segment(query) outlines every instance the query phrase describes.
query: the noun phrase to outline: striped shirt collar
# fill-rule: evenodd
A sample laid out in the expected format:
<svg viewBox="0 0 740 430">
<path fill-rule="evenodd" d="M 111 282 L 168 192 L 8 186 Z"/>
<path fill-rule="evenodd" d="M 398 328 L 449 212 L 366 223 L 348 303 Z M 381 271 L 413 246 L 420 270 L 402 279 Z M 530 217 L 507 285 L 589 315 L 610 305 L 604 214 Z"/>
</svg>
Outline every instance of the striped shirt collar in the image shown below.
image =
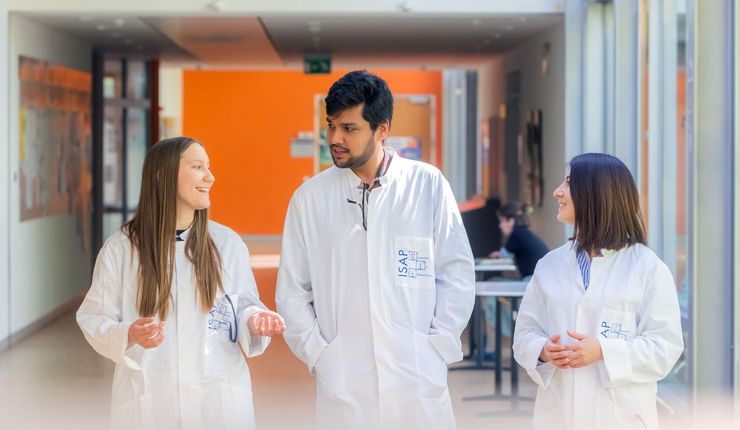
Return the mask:
<svg viewBox="0 0 740 430">
<path fill-rule="evenodd" d="M 578 264 L 582 277 L 585 289 L 588 289 L 590 282 L 590 272 L 592 260 L 589 255 L 589 253 L 582 249 L 578 250 L 577 248 L 576 253 L 576 260 Z M 617 250 L 605 249 L 601 249 L 597 257 L 609 257 L 619 251 Z M 573 245 L 575 248 L 575 243 Z"/>
<path fill-rule="evenodd" d="M 588 289 L 590 281 L 590 276 L 591 260 L 587 252 L 582 249 L 576 250 L 576 260 L 578 264 L 581 274 L 583 280 L 584 288 Z"/>
</svg>

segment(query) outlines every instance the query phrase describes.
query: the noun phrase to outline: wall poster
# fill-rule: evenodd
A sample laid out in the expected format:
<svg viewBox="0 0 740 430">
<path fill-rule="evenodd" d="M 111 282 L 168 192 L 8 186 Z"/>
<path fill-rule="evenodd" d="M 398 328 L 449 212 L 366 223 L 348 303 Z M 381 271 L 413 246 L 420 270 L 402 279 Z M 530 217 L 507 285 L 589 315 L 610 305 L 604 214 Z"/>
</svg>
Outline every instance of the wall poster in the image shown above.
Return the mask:
<svg viewBox="0 0 740 430">
<path fill-rule="evenodd" d="M 71 213 L 75 215 L 78 233 L 82 236 L 84 250 L 89 246 L 90 221 L 92 202 L 91 82 L 92 74 L 26 57 L 19 57 L 20 94 L 19 154 L 20 216 L 21 221 L 59 214 Z"/>
</svg>

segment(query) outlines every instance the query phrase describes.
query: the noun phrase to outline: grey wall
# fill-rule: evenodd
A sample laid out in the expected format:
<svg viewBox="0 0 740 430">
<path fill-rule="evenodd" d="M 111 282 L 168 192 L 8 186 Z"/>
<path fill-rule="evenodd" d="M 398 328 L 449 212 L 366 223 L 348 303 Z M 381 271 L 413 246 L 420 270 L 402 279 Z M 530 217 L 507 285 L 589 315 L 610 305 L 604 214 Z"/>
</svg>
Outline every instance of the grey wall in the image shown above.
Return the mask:
<svg viewBox="0 0 740 430">
<path fill-rule="evenodd" d="M 0 351 L 8 346 L 10 329 L 9 306 L 9 256 L 10 244 L 8 238 L 9 233 L 8 216 L 8 199 L 10 184 L 10 178 L 9 174 L 10 168 L 8 122 L 9 113 L 8 56 L 8 38 L 4 35 L 8 35 L 8 13 L 6 0 L 0 0 L 0 164 L 0 207 L 4 208 L 0 210 Z"/>
<path fill-rule="evenodd" d="M 11 341 L 17 340 L 52 316 L 72 307 L 89 285 L 91 253 L 90 249 L 83 250 L 79 228 L 90 229 L 89 225 L 77 226 L 76 217 L 71 213 L 42 217 L 21 222 L 19 203 L 19 93 L 18 56 L 30 57 L 55 64 L 89 72 L 91 67 L 92 50 L 91 46 L 65 34 L 16 15 L 11 15 L 9 23 L 10 37 L 9 82 L 10 94 L 9 118 L 10 142 L 9 158 L 10 163 L 9 204 L 10 272 L 10 330 Z"/>
<path fill-rule="evenodd" d="M 552 248 L 564 243 L 565 227 L 556 220 L 557 205 L 551 194 L 555 187 L 562 181 L 566 162 L 565 149 L 565 49 L 564 26 L 560 25 L 541 34 L 510 52 L 494 59 L 479 70 L 480 76 L 479 106 L 483 119 L 492 116 L 505 101 L 505 83 L 507 74 L 514 71 L 521 71 L 521 130 L 525 131 L 526 113 L 531 110 L 541 110 L 543 114 L 543 207 L 536 207 L 532 219 L 532 228 Z M 549 63 L 549 72 L 544 76 L 541 71 L 541 61 L 545 42 L 550 44 Z"/>
</svg>

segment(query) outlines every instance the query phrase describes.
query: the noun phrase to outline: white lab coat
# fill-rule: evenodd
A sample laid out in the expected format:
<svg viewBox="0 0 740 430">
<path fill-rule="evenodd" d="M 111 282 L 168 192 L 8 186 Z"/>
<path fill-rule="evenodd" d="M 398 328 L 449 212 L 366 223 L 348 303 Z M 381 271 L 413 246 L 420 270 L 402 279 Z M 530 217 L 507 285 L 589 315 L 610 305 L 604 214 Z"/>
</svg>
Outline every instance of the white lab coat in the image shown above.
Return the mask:
<svg viewBox="0 0 740 430">
<path fill-rule="evenodd" d="M 589 289 L 585 290 L 572 241 L 541 258 L 526 290 L 516 322 L 513 347 L 516 360 L 528 373 L 538 386 L 534 415 L 534 429 L 658 429 L 656 401 L 657 382 L 667 375 L 683 351 L 683 342 L 678 301 L 673 277 L 665 264 L 646 246 L 640 244 L 617 250 L 602 250 L 602 256 L 592 259 Z M 562 370 L 549 363 L 538 363 L 538 358 L 547 338 L 555 334 L 561 334 L 561 344 L 574 343 L 567 333 L 568 329 L 599 339 L 603 353 L 603 360 L 582 368 Z"/>
<path fill-rule="evenodd" d="M 254 424 L 250 375 L 239 346 L 230 340 L 229 325 L 233 319 L 231 307 L 223 292 L 218 293 L 215 305 L 210 313 L 204 312 L 196 298 L 196 287 L 192 264 L 185 256 L 185 241 L 176 241 L 176 255 L 170 316 L 166 319 L 164 340 L 157 348 L 145 349 L 137 345 L 127 348 L 128 330 L 131 323 L 139 318 L 136 302 L 137 288 L 138 256 L 127 237 L 119 230 L 105 242 L 97 258 L 91 287 L 77 313 L 77 320 L 86 338 L 96 351 L 116 363 L 112 391 L 111 422 L 113 428 L 180 429 L 229 428 L 252 429 Z M 269 337 L 250 336 L 245 322 L 252 314 L 265 308 L 259 299 L 246 246 L 236 233 L 220 224 L 209 222 L 209 233 L 222 257 L 222 280 L 225 293 L 229 295 L 238 314 L 238 340 L 248 357 L 261 354 L 269 343 Z M 180 235 L 186 241 L 189 230 Z"/>
<path fill-rule="evenodd" d="M 277 306 L 286 321 L 285 339 L 296 356 L 306 363 L 317 379 L 317 429 L 454 429 L 455 425 L 447 384 L 447 364 L 462 360 L 460 336 L 469 318 L 474 301 L 474 269 L 471 251 L 451 189 L 439 170 L 427 164 L 404 159 L 395 154 L 385 175 L 380 178 L 381 186 L 372 190 L 367 205 L 367 232 L 363 229 L 361 208 L 354 202 L 361 202 L 360 179 L 349 169 L 330 168 L 303 184 L 292 197 L 286 217 L 277 287 Z"/>
</svg>

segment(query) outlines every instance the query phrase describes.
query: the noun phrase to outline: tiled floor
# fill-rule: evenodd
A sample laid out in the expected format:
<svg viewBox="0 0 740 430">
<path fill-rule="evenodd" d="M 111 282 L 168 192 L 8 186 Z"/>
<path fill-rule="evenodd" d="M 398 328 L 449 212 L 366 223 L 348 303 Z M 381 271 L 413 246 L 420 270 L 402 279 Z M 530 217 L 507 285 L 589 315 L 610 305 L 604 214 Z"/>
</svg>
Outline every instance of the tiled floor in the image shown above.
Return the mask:
<svg viewBox="0 0 740 430">
<path fill-rule="evenodd" d="M 0 429 L 100 429 L 106 427 L 110 398 L 113 364 L 95 353 L 85 340 L 70 313 L 30 336 L 8 350 L 0 353 Z M 285 430 L 292 429 L 311 429 L 314 417 L 315 382 L 303 363 L 295 358 L 281 338 L 276 338 L 265 354 L 250 360 L 257 424 L 259 429 Z M 486 395 L 493 392 L 493 371 L 450 371 L 449 385 L 459 429 L 510 429 L 525 430 L 529 428 L 532 402 L 521 402 L 520 407 L 525 413 L 511 413 L 509 401 L 465 401 L 466 397 Z M 268 252 L 257 252 L 250 246 L 258 260 L 254 272 L 265 304 L 273 309 L 276 259 L 270 257 Z M 535 386 L 524 373 L 520 373 L 520 386 L 523 395 L 534 396 Z M 508 376 L 504 377 L 504 392 L 508 392 Z"/>
<path fill-rule="evenodd" d="M 107 360 L 97 355 L 86 343 L 74 320 L 73 314 L 68 314 L 1 354 L 0 357 L 0 429 L 52 428 L 99 429 L 105 427 L 109 404 L 113 365 Z M 281 338 L 276 338 L 265 354 L 250 361 L 258 428 L 267 429 L 299 429 L 310 428 L 313 421 L 314 381 L 304 365 L 293 356 Z M 506 412 L 510 405 L 508 401 L 463 401 L 465 397 L 489 394 L 493 392 L 493 371 L 452 371 L 448 377 L 459 429 L 514 428 L 521 430 L 529 427 L 529 412 L 518 416 Z M 520 373 L 523 394 L 533 395 L 534 385 Z M 519 406 L 526 411 L 531 410 L 532 402 L 524 402 Z M 494 416 L 484 416 L 492 412 L 499 414 Z M 506 379 L 503 389 L 508 390 Z"/>
</svg>

